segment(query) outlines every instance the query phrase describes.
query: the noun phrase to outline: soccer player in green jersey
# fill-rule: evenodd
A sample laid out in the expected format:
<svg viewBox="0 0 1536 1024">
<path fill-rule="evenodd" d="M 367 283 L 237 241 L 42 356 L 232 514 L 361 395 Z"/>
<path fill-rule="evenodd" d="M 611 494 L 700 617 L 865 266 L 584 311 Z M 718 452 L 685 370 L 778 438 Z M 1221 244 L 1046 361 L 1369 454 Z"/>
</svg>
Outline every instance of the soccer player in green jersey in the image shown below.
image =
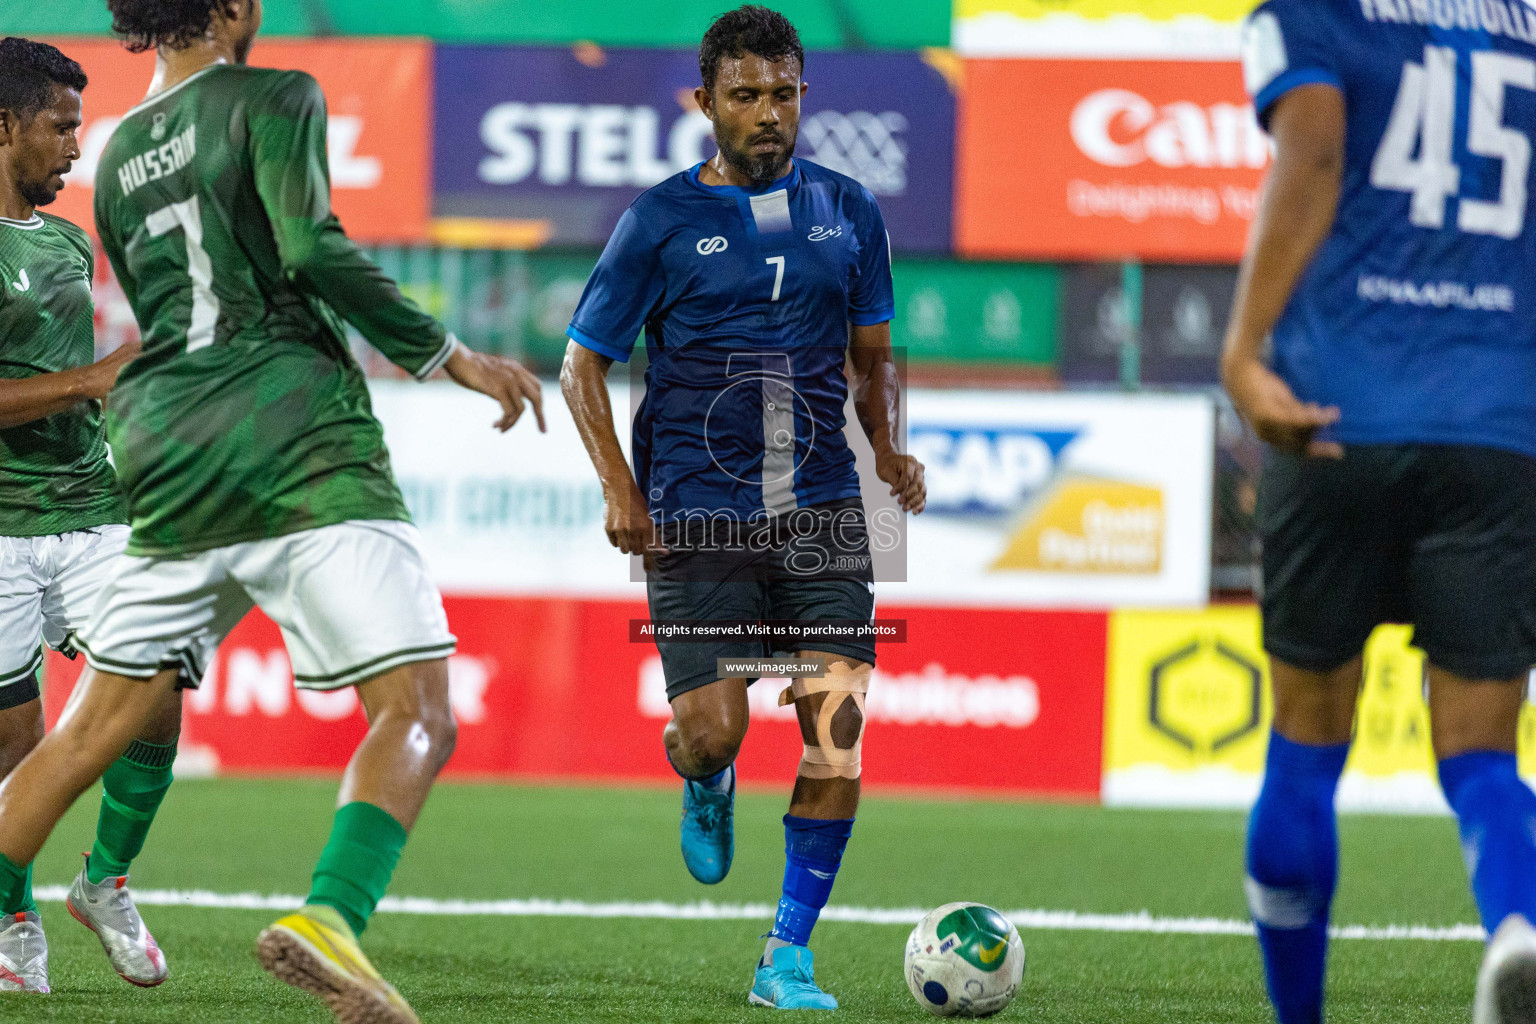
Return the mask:
<svg viewBox="0 0 1536 1024">
<path fill-rule="evenodd" d="M 128 505 L 132 536 L 78 642 L 90 665 L 63 720 L 0 787 L 0 900 L 24 885 L 25 868 L 72 801 L 124 751 L 183 668 L 196 679 L 216 643 L 256 603 L 281 627 L 299 687 L 357 688 L 370 728 L 346 770 L 330 840 L 321 854 L 306 907 L 266 928 L 257 941 L 258 958 L 277 978 L 323 998 L 342 1024 L 415 1024 L 416 1014 L 368 962 L 356 941 L 387 886 L 407 835 L 455 741 L 446 662 L 455 642 L 392 473 L 363 375 L 347 349 L 343 320 L 418 379 L 444 368 L 454 380 L 501 403 L 500 430 L 510 429 L 530 402 L 543 428 L 538 379 L 512 360 L 472 353 L 414 305 L 347 239 L 330 206 L 324 97 L 309 75 L 244 66 L 261 18 L 260 0 L 108 0 L 116 30 L 133 50 L 158 49 L 147 100 L 126 114 L 100 157 L 95 198 L 98 233 L 142 329 L 144 354 L 125 369 L 108 402 L 108 433 Z"/>
<path fill-rule="evenodd" d="M 53 201 L 79 151 L 76 137 L 87 80 L 80 67 L 52 46 L 17 38 L 0 39 L 0 776 L 12 770 L 43 736 L 43 718 L 37 681 L 43 642 L 74 657 L 74 636 L 86 622 L 129 538 L 124 502 L 109 460 L 100 403 L 139 345 L 126 346 L 93 365 L 92 246 L 84 230 L 36 209 Z M 96 932 L 118 974 L 140 986 L 158 985 L 167 976 L 166 961 L 135 909 L 125 881 L 170 783 L 182 708 L 178 691 L 167 690 L 155 698 L 133 744 L 107 769 L 96 843 L 67 897 L 71 913 Z M 0 991 L 48 992 L 47 948 L 28 878 L 0 901 Z"/>
</svg>

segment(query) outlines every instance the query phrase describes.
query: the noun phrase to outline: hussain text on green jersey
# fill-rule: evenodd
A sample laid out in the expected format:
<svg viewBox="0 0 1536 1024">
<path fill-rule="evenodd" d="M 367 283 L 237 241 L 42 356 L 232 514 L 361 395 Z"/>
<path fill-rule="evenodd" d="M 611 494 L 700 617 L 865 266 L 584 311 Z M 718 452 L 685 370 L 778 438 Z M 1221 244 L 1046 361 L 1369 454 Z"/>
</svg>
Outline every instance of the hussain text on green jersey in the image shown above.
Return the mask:
<svg viewBox="0 0 1536 1024">
<path fill-rule="evenodd" d="M 388 358 L 423 379 L 449 358 L 454 342 L 439 324 L 411 303 L 345 236 L 331 209 L 323 93 L 305 73 L 219 64 L 209 67 L 128 112 L 99 160 L 95 197 L 98 233 L 141 327 L 145 353 L 125 369 L 108 401 L 108 430 L 133 525 L 130 554 L 181 554 L 353 520 L 408 519 L 361 373 L 345 344 L 344 318 Z"/>
<path fill-rule="evenodd" d="M 93 250 L 86 232 L 62 218 L 40 213 L 25 221 L 0 218 L 0 378 L 18 379 L 85 366 L 94 360 L 94 319 L 92 298 Z M 125 521 L 124 505 L 108 456 L 101 404 L 91 400 L 50 416 L 0 430 L 0 536 L 24 537 L 57 534 Z"/>
</svg>

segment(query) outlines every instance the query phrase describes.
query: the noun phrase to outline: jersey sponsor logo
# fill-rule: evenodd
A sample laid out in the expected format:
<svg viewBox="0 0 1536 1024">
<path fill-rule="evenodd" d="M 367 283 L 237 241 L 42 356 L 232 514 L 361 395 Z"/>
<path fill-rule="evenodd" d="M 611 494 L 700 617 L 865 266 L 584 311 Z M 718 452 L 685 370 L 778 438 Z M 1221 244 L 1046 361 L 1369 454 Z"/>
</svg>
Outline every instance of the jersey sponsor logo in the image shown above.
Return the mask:
<svg viewBox="0 0 1536 1024">
<path fill-rule="evenodd" d="M 1357 295 L 1362 301 L 1442 309 L 1453 308 L 1478 312 L 1514 312 L 1517 306 L 1513 288 L 1502 284 L 1447 281 L 1418 283 L 1375 275 L 1360 275 L 1357 284 Z"/>
<path fill-rule="evenodd" d="M 1127 168 L 1149 163 L 1166 168 L 1264 168 L 1269 160 L 1269 145 L 1250 104 L 1216 103 L 1206 106 L 1180 100 L 1159 107 L 1137 92 L 1122 88 L 1101 89 L 1082 98 L 1070 115 L 1070 135 L 1080 152 L 1101 166 Z"/>
<path fill-rule="evenodd" d="M 811 242 L 817 242 L 842 236 L 843 231 L 843 225 L 838 225 L 830 227 L 818 225 L 815 226 L 807 237 Z"/>
<path fill-rule="evenodd" d="M 118 168 L 119 182 L 125 197 L 144 185 L 176 173 L 188 166 L 196 154 L 195 125 L 190 125 L 187 129 L 157 148 L 133 156 Z"/>
<path fill-rule="evenodd" d="M 26 270 L 22 269 L 19 273 L 19 280 L 13 283 L 12 287 L 19 292 L 25 292 L 29 290 L 31 286 Z"/>
<path fill-rule="evenodd" d="M 699 241 L 696 246 L 696 251 L 703 256 L 707 256 L 726 251 L 729 244 L 727 239 L 722 236 L 714 236 Z"/>
</svg>

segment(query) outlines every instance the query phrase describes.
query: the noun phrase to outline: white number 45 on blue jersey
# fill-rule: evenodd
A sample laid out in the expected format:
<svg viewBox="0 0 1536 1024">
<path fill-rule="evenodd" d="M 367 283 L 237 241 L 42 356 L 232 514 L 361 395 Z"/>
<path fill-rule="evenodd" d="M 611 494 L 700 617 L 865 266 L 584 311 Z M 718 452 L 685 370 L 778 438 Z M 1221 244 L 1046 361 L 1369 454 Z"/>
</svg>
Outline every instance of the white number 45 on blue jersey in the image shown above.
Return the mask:
<svg viewBox="0 0 1536 1024">
<path fill-rule="evenodd" d="M 1448 198 L 1459 194 L 1461 172 L 1454 160 L 1458 51 L 1448 47 L 1426 46 L 1423 64 L 1406 63 L 1389 123 L 1372 164 L 1370 181 L 1377 188 L 1411 193 L 1410 221 L 1415 226 L 1439 230 L 1444 224 Z M 1499 198 L 1495 201 L 1461 198 L 1458 205 L 1457 227 L 1462 231 L 1511 239 L 1521 236 L 1525 225 L 1532 144 L 1528 135 L 1503 123 L 1508 88 L 1536 90 L 1536 61 L 1507 53 L 1480 50 L 1471 54 L 1472 87 L 1467 143 L 1469 153 L 1502 162 Z"/>
</svg>

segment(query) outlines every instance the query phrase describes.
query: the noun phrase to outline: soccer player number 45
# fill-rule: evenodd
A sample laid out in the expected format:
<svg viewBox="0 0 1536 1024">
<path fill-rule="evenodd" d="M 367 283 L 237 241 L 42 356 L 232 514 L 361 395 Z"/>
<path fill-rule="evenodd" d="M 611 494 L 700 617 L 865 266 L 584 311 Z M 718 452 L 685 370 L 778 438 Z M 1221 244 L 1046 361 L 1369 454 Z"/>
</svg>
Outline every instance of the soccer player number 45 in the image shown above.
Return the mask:
<svg viewBox="0 0 1536 1024">
<path fill-rule="evenodd" d="M 1439 229 L 1444 226 L 1447 198 L 1459 194 L 1461 171 L 1453 158 L 1458 84 L 1456 49 L 1427 45 L 1423 64 L 1406 63 L 1389 123 L 1371 167 L 1371 183 L 1377 188 L 1412 193 L 1410 222 L 1417 227 Z M 1507 53 L 1483 51 L 1471 54 L 1471 101 L 1467 143 L 1469 153 L 1502 162 L 1501 182 L 1497 201 L 1462 198 L 1458 205 L 1457 226 L 1461 231 L 1514 239 L 1524 230 L 1532 147 L 1529 136 L 1503 123 L 1508 88 L 1536 90 L 1536 61 Z"/>
</svg>

